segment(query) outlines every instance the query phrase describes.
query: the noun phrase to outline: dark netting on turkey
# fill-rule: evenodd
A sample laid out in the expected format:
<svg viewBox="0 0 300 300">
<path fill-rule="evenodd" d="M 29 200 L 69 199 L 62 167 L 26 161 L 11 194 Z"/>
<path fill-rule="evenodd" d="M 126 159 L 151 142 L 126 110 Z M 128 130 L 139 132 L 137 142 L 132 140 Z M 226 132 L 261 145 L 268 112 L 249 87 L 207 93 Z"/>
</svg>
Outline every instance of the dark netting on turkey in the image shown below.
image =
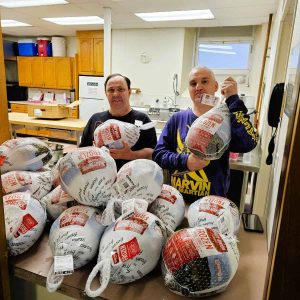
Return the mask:
<svg viewBox="0 0 300 300">
<path fill-rule="evenodd" d="M 80 203 L 85 205 L 98 206 L 106 206 L 107 203 L 111 196 L 112 190 L 112 186 L 116 179 L 117 173 L 116 163 L 105 147 L 100 148 L 94 147 L 84 147 L 75 150 L 69 153 L 60 160 L 58 168 L 59 168 L 60 182 L 62 189 Z"/>
<path fill-rule="evenodd" d="M 42 141 L 36 138 L 29 137 L 27 138 L 21 138 L 8 140 L 1 145 L 0 146 L 0 165 L 2 173 L 15 170 L 36 171 L 40 169 L 48 163 L 52 157 L 52 152 L 48 145 Z"/>
<path fill-rule="evenodd" d="M 240 216 L 238 207 L 234 203 L 228 199 L 223 197 L 213 195 L 209 195 L 198 200 L 192 203 L 189 207 L 187 215 L 188 222 L 190 227 L 209 227 L 218 229 L 222 234 L 230 235 L 237 234 L 239 229 L 240 223 Z"/>
<path fill-rule="evenodd" d="M 176 232 L 170 237 L 165 246 L 162 253 L 162 272 L 165 284 L 172 292 L 189 297 L 200 297 L 212 295 L 224 291 L 234 276 L 238 266 L 239 254 L 235 239 L 229 239 L 219 234 L 218 231 L 210 228 L 198 227 L 184 229 Z"/>
<path fill-rule="evenodd" d="M 94 132 L 94 138 L 95 146 L 99 147 L 106 146 L 110 148 L 115 148 L 119 149 L 124 147 L 122 142 L 126 142 L 130 147 L 134 146 L 138 140 L 140 136 L 140 130 L 144 130 L 149 129 L 154 127 L 156 123 L 154 122 L 150 122 L 140 126 L 133 124 L 113 119 L 110 119 L 98 126 Z"/>
<path fill-rule="evenodd" d="M 230 113 L 226 104 L 221 104 L 220 106 L 214 107 L 207 112 L 196 119 L 191 126 L 188 132 L 185 142 L 188 149 L 193 153 L 199 157 L 206 160 L 215 160 L 220 158 L 228 148 L 230 142 L 231 136 L 230 117 Z"/>
</svg>

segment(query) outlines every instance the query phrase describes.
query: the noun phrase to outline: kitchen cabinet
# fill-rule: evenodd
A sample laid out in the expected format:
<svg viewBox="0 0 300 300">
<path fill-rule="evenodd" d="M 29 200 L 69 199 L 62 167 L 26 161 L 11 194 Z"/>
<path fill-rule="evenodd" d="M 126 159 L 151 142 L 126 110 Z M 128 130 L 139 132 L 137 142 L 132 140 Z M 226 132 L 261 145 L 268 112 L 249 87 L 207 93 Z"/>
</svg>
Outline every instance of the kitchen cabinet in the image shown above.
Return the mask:
<svg viewBox="0 0 300 300">
<path fill-rule="evenodd" d="M 69 57 L 18 57 L 18 67 L 19 85 L 22 86 L 44 88 L 67 89 L 73 89 L 73 58 Z"/>
<path fill-rule="evenodd" d="M 91 30 L 93 31 L 77 31 L 76 35 L 77 37 L 77 42 L 78 64 L 78 73 L 84 75 L 104 75 L 104 48 L 103 35 L 103 31 Z"/>
</svg>

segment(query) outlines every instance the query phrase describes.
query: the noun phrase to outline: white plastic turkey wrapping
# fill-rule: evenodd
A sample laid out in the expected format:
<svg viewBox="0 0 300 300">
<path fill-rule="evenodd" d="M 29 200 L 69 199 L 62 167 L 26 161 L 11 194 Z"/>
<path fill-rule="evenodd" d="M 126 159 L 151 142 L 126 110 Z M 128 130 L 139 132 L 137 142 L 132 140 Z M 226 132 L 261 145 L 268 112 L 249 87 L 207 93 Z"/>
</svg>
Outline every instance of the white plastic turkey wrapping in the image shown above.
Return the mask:
<svg viewBox="0 0 300 300">
<path fill-rule="evenodd" d="M 152 203 L 157 198 L 161 192 L 163 181 L 163 173 L 158 164 L 153 161 L 145 159 L 136 159 L 123 165 L 118 172 L 116 180 L 113 186 L 114 191 L 103 215 L 106 218 L 102 221 L 107 225 L 115 221 L 114 216 L 115 212 L 121 214 L 121 206 L 123 201 L 135 198 L 138 199 L 142 199 L 148 202 L 148 204 Z"/>
<path fill-rule="evenodd" d="M 109 148 L 114 148 L 119 149 L 124 147 L 122 142 L 126 142 L 130 147 L 134 146 L 138 140 L 140 136 L 140 131 L 149 129 L 155 127 L 156 122 L 151 122 L 138 126 L 137 125 L 113 119 L 110 119 L 98 126 L 94 132 L 94 140 L 95 146 L 99 147 L 106 146 Z"/>
<path fill-rule="evenodd" d="M 64 191 L 62 189 L 60 185 L 59 185 L 48 194 L 41 199 L 41 203 L 46 207 L 47 214 L 51 219 L 55 220 L 62 212 L 68 208 L 68 204 L 72 201 L 74 201 L 75 202 L 73 197 L 68 194 Z"/>
<path fill-rule="evenodd" d="M 30 191 L 33 197 L 39 200 L 50 192 L 52 188 L 51 173 L 50 171 L 31 172 L 29 171 L 11 171 L 1 175 L 2 187 L 4 193 L 6 194 L 19 191 L 26 191 L 26 190 Z"/>
<path fill-rule="evenodd" d="M 233 202 L 226 198 L 218 196 L 211 195 L 202 198 L 196 201 L 189 206 L 187 217 L 188 221 L 190 227 L 207 227 L 218 228 L 222 234 L 230 235 L 239 233 L 238 232 L 240 224 L 240 220 L 239 209 Z"/>
<path fill-rule="evenodd" d="M 100 222 L 100 211 L 94 208 L 86 206 L 74 206 L 64 211 L 55 221 L 51 226 L 49 238 L 49 243 L 53 256 L 61 256 L 72 255 L 75 270 L 85 265 L 92 260 L 97 253 L 98 248 L 101 236 L 105 228 Z M 52 264 L 47 277 L 47 288 L 49 292 L 55 292 L 62 282 L 64 277 L 63 275 L 55 275 L 54 265 Z"/>
<path fill-rule="evenodd" d="M 235 239 L 222 236 L 215 229 L 200 227 L 183 229 L 176 232 L 169 238 L 162 252 L 162 271 L 165 284 L 171 291 L 184 296 L 195 297 L 208 296 L 225 290 L 235 274 L 238 266 L 239 258 L 239 253 Z"/>
<path fill-rule="evenodd" d="M 30 195 L 30 192 L 18 192 L 3 196 L 5 221 L 6 235 L 8 248 L 11 255 L 18 255 L 23 253 L 29 249 L 38 239 L 42 233 L 46 223 L 46 212 L 39 202 Z"/>
<path fill-rule="evenodd" d="M 173 187 L 169 185 L 163 184 L 162 190 L 160 194 L 153 203 L 149 206 L 149 211 L 155 215 L 163 221 L 167 228 L 173 231 L 180 225 L 184 218 L 185 210 L 185 204 L 182 196 L 180 192 Z"/>
<path fill-rule="evenodd" d="M 124 220 L 121 216 L 115 223 L 110 225 L 105 231 L 100 242 L 98 261 L 97 265 L 93 269 L 88 278 L 85 289 L 86 294 L 90 297 L 97 297 L 104 291 L 109 281 L 118 284 L 123 284 L 135 281 L 141 278 L 154 269 L 159 260 L 165 237 L 164 226 L 158 218 L 149 212 L 134 214 Z M 96 290 L 91 290 L 91 283 L 100 270 L 100 278 L 101 286 Z"/>
<path fill-rule="evenodd" d="M 29 137 L 27 138 L 20 138 L 8 140 L 0 146 L 0 165 L 2 174 L 9 171 L 18 170 L 36 171 L 40 169 L 49 162 L 52 157 L 52 152 L 50 148 L 42 141 L 36 138 Z"/>
<path fill-rule="evenodd" d="M 113 158 L 109 155 L 108 150 L 104 147 L 100 148 L 94 147 L 83 147 L 69 153 L 60 160 L 59 165 L 60 182 L 63 190 L 73 197 L 78 202 L 85 205 L 98 206 L 105 206 L 110 198 L 112 191 L 112 186 L 116 179 L 117 173 L 116 163 Z"/>
<path fill-rule="evenodd" d="M 191 126 L 188 132 L 185 143 L 189 150 L 199 157 L 206 160 L 215 160 L 220 158 L 224 153 L 228 147 L 231 139 L 231 134 L 230 113 L 227 105 L 223 103 L 221 105 L 214 107 L 207 112 L 196 119 Z"/>
</svg>

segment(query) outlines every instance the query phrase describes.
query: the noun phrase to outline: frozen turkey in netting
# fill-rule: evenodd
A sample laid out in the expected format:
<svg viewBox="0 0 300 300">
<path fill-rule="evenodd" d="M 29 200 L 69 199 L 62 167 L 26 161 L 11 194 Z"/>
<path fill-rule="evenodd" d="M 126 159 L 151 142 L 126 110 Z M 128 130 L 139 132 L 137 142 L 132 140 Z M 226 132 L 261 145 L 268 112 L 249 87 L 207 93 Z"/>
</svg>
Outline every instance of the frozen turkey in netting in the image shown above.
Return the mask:
<svg viewBox="0 0 300 300">
<path fill-rule="evenodd" d="M 64 211 L 54 222 L 51 227 L 49 237 L 49 243 L 53 256 L 63 256 L 72 255 L 75 270 L 85 265 L 92 260 L 97 253 L 101 236 L 105 228 L 100 221 L 100 211 L 95 208 L 81 205 L 79 206 L 74 206 Z M 63 280 L 63 275 L 55 275 L 54 265 L 52 265 L 47 276 L 47 287 L 48 291 L 53 292 L 59 287 Z"/>
<path fill-rule="evenodd" d="M 18 192 L 30 191 L 33 197 L 39 200 L 50 192 L 52 188 L 51 173 L 50 171 L 41 171 L 37 172 L 23 171 L 11 171 L 6 173 L 1 176 L 2 188 L 5 194 L 20 191 Z"/>
<path fill-rule="evenodd" d="M 23 253 L 29 249 L 38 239 L 43 232 L 46 222 L 46 213 L 40 202 L 31 196 L 30 192 L 17 192 L 3 196 L 5 224 L 7 244 L 10 254 L 15 256 Z"/>
<path fill-rule="evenodd" d="M 41 203 L 46 207 L 47 214 L 51 219 L 55 220 L 63 211 L 67 209 L 71 202 L 73 202 L 77 203 L 72 196 L 71 196 L 64 191 L 62 189 L 60 185 L 59 185 L 41 199 Z"/>
<path fill-rule="evenodd" d="M 40 169 L 49 162 L 52 157 L 52 152 L 48 145 L 42 141 L 36 138 L 29 137 L 27 138 L 20 138 L 8 140 L 1 145 L 0 146 L 0 164 L 1 172 L 4 173 L 10 171 L 17 170 L 36 171 Z"/>
<path fill-rule="evenodd" d="M 99 296 L 105 289 L 109 281 L 118 284 L 123 284 L 135 281 L 141 278 L 153 270 L 159 260 L 165 237 L 165 228 L 161 221 L 155 216 L 147 211 L 143 213 L 135 213 L 127 218 L 120 217 L 115 223 L 107 227 L 101 239 L 99 249 L 98 262 L 90 274 L 86 283 L 85 291 L 89 297 L 94 297 Z M 91 290 L 91 283 L 100 270 L 100 278 L 101 286 L 96 290 Z"/>
<path fill-rule="evenodd" d="M 194 297 L 208 296 L 225 290 L 235 274 L 238 266 L 239 258 L 239 253 L 235 239 L 221 236 L 218 231 L 210 228 L 197 227 L 183 229 L 176 232 L 169 238 L 162 252 L 162 272 L 165 284 L 172 292 L 185 296 Z"/>
<path fill-rule="evenodd" d="M 162 190 L 160 194 L 149 207 L 149 211 L 161 219 L 168 229 L 173 230 L 173 231 L 180 225 L 184 218 L 185 210 L 185 204 L 182 196 L 180 192 L 173 187 L 169 185 L 163 184 Z"/>
<path fill-rule="evenodd" d="M 151 122 L 138 126 L 134 124 L 129 123 L 113 119 L 109 119 L 103 123 L 98 126 L 94 132 L 94 140 L 95 146 L 99 147 L 106 146 L 110 148 L 114 148 L 119 149 L 124 147 L 123 142 L 126 142 L 130 148 L 135 145 L 138 140 L 140 136 L 140 131 L 149 129 L 155 127 L 156 122 Z"/>
<path fill-rule="evenodd" d="M 109 155 L 108 150 L 104 147 L 100 148 L 94 147 L 83 147 L 69 153 L 60 160 L 58 168 L 59 168 L 60 182 L 63 190 L 73 197 L 78 202 L 85 205 L 98 206 L 105 206 L 110 198 L 112 191 L 112 186 L 116 179 L 117 173 L 116 163 L 113 158 Z"/>
<path fill-rule="evenodd" d="M 145 159 L 136 159 L 123 165 L 118 172 L 116 180 L 113 186 L 114 191 L 113 192 L 110 200 L 103 214 L 103 222 L 108 225 L 113 222 L 115 213 L 121 214 L 121 208 L 123 200 L 136 199 L 143 199 L 149 204 L 153 202 L 159 195 L 161 191 L 163 183 L 163 173 L 161 167 L 153 161 Z"/>
<path fill-rule="evenodd" d="M 196 119 L 191 126 L 188 132 L 185 142 L 188 149 L 193 153 L 199 157 L 206 160 L 215 160 L 220 158 L 228 148 L 231 138 L 231 134 L 230 113 L 228 108 L 226 104 L 221 104 L 221 105 L 214 107 L 207 112 Z"/>
<path fill-rule="evenodd" d="M 188 222 L 190 227 L 207 227 L 218 228 L 222 234 L 230 235 L 237 234 L 239 229 L 240 223 L 240 216 L 238 207 L 233 202 L 226 198 L 219 196 L 210 195 L 202 198 L 196 201 L 190 205 L 188 211 L 187 216 Z"/>
</svg>

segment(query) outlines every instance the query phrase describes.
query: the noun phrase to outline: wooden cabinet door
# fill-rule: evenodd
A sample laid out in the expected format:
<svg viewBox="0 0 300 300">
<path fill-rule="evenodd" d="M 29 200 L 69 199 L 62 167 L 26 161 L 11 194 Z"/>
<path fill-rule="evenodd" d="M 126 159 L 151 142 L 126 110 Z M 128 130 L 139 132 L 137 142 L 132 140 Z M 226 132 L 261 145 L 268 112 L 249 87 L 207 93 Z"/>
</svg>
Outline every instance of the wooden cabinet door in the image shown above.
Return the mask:
<svg viewBox="0 0 300 300">
<path fill-rule="evenodd" d="M 91 38 L 81 38 L 79 39 L 78 40 L 78 68 L 79 74 L 85 74 L 83 75 L 93 74 L 94 70 L 93 65 L 94 65 L 93 44 L 93 39 Z"/>
<path fill-rule="evenodd" d="M 31 86 L 31 57 L 17 57 L 18 71 L 19 86 Z"/>
<path fill-rule="evenodd" d="M 43 71 L 44 87 L 47 88 L 56 88 L 56 74 L 57 70 L 54 58 L 44 58 L 43 61 Z"/>
<path fill-rule="evenodd" d="M 56 64 L 56 88 L 59 89 L 70 89 L 73 87 L 72 82 L 72 59 L 68 57 L 57 57 L 59 58 L 55 58 Z"/>
<path fill-rule="evenodd" d="M 42 57 L 31 57 L 32 62 L 31 65 L 31 69 L 32 81 L 30 86 L 35 87 L 44 87 L 43 64 L 44 58 Z"/>
<path fill-rule="evenodd" d="M 95 74 L 99 75 L 103 75 L 104 73 L 104 64 L 103 60 L 104 54 L 104 44 L 103 39 L 97 38 L 95 38 L 94 41 L 94 68 Z"/>
</svg>

